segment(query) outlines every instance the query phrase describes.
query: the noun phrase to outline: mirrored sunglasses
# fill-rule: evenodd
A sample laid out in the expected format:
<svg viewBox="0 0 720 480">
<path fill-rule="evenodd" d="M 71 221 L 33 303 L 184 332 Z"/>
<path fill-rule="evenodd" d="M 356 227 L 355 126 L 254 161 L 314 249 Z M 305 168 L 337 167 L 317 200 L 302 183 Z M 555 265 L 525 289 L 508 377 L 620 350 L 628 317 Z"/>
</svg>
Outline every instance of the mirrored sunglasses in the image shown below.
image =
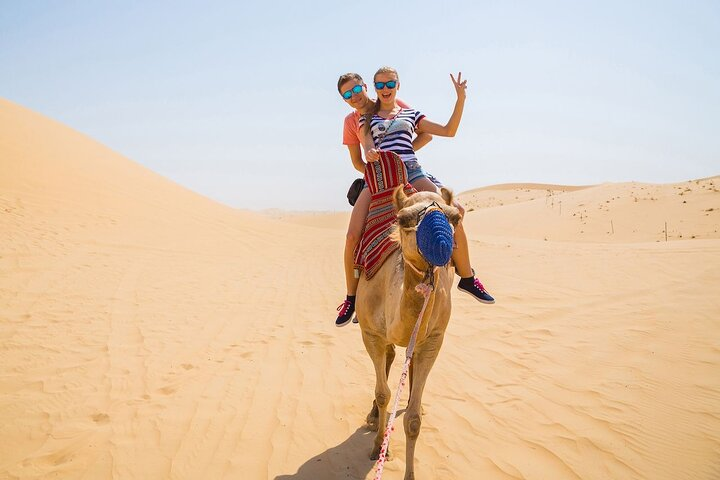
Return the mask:
<svg viewBox="0 0 720 480">
<path fill-rule="evenodd" d="M 363 85 L 356 85 L 352 89 L 345 91 L 347 92 L 342 93 L 342 97 L 345 99 L 349 99 L 354 95 L 352 94 L 357 94 L 361 93 L 363 89 Z"/>
<path fill-rule="evenodd" d="M 377 90 L 381 90 L 385 88 L 386 87 L 389 89 L 393 89 L 397 86 L 397 81 L 389 81 L 387 82 L 375 82 L 374 85 Z"/>
</svg>

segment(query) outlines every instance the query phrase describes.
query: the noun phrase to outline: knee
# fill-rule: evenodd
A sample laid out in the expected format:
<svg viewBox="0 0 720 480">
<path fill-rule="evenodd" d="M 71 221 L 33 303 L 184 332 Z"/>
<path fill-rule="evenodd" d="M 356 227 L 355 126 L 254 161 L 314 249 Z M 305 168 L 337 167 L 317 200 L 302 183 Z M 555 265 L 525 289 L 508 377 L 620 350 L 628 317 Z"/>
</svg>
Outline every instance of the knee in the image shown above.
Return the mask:
<svg viewBox="0 0 720 480">
<path fill-rule="evenodd" d="M 346 245 L 354 248 L 358 243 L 360 239 L 360 232 L 353 230 L 349 230 L 346 234 Z"/>
<path fill-rule="evenodd" d="M 465 209 L 462 204 L 454 200 L 453 203 L 455 207 L 459 210 L 461 217 L 464 217 L 465 213 Z"/>
<path fill-rule="evenodd" d="M 389 392 L 376 392 L 376 402 L 378 407 L 381 408 L 385 408 L 389 404 L 390 396 Z"/>
<path fill-rule="evenodd" d="M 404 421 L 404 426 L 407 437 L 413 439 L 417 438 L 419 435 L 422 421 L 420 415 L 417 413 L 413 413 L 408 416 L 406 411 L 406 415 Z"/>
</svg>

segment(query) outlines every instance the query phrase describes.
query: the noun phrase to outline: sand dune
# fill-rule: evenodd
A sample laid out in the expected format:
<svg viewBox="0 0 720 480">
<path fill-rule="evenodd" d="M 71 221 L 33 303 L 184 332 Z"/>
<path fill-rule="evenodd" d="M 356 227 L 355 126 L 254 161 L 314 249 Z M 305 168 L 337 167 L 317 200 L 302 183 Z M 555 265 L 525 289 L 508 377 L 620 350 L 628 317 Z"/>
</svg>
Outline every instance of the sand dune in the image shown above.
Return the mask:
<svg viewBox="0 0 720 480">
<path fill-rule="evenodd" d="M 367 459 L 373 438 L 362 426 L 372 398 L 374 376 L 355 324 L 338 330 L 330 323 L 344 293 L 341 260 L 347 214 L 263 214 L 224 207 L 173 183 L 68 128 L 7 101 L 0 101 L 0 468 L 0 478 L 135 479 L 372 479 L 373 463 Z M 425 392 L 425 414 L 416 457 L 419 479 L 716 479 L 720 477 L 720 298 L 719 177 L 668 185 L 629 183 L 571 187 L 517 183 L 462 193 L 474 267 L 499 303 L 485 307 L 458 295 L 444 345 Z M 391 439 L 397 457 L 386 465 L 384 479 L 401 479 L 404 463 L 402 421 Z M 397 382 L 399 362 L 390 377 Z"/>
<path fill-rule="evenodd" d="M 572 186 L 531 183 L 513 183 L 511 184 L 501 184 L 488 186 L 475 189 L 464 192 L 458 194 L 469 209 L 485 208 L 493 206 L 500 206 L 527 201 L 544 196 L 580 190 L 590 187 L 584 186 Z"/>
<path fill-rule="evenodd" d="M 666 241 L 666 229 L 668 241 L 684 239 L 720 239 L 720 176 L 674 184 L 662 185 L 636 183 L 604 184 L 586 187 L 568 187 L 534 184 L 493 187 L 462 193 L 459 197 L 470 213 L 467 223 L 479 233 L 494 235 L 549 240 L 614 243 Z"/>
</svg>

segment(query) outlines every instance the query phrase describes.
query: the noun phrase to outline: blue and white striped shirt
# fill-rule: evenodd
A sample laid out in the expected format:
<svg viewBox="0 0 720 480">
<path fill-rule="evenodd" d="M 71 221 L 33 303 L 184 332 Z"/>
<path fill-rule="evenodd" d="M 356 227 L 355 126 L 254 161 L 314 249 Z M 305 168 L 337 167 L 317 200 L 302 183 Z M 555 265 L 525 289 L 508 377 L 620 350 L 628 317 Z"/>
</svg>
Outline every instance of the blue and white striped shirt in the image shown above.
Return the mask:
<svg viewBox="0 0 720 480">
<path fill-rule="evenodd" d="M 375 148 L 386 151 L 391 151 L 397 153 L 405 163 L 412 160 L 417 161 L 412 144 L 413 136 L 419 123 L 425 116 L 420 112 L 411 108 L 403 108 L 394 117 L 387 119 L 374 115 L 371 121 L 371 126 L 370 130 L 373 140 Z M 363 128 L 365 121 L 365 117 L 361 116 L 359 120 L 360 127 Z"/>
</svg>

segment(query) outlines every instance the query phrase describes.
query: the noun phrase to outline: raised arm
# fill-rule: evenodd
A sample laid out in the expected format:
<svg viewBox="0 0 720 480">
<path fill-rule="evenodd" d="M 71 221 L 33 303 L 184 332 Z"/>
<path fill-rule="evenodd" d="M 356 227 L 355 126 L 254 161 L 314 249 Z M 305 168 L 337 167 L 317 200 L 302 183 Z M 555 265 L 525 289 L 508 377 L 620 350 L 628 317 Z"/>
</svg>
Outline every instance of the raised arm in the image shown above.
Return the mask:
<svg viewBox="0 0 720 480">
<path fill-rule="evenodd" d="M 416 131 L 418 134 L 425 133 L 447 137 L 453 137 L 457 132 L 463 112 L 466 96 L 467 80 L 462 81 L 460 71 L 456 80 L 454 76 L 450 74 L 451 79 L 456 90 L 457 98 L 453 112 L 446 125 L 441 125 L 424 118 L 420 121 Z"/>
</svg>

